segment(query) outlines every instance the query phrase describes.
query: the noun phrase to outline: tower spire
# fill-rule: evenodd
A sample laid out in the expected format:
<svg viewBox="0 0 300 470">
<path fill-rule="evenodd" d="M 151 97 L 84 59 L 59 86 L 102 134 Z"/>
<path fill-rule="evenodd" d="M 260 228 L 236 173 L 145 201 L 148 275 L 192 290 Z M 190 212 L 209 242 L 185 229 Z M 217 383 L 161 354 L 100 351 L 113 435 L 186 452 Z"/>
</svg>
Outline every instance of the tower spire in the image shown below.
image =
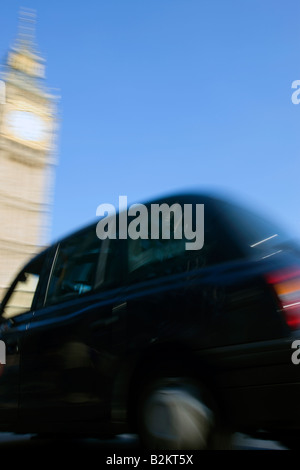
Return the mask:
<svg viewBox="0 0 300 470">
<path fill-rule="evenodd" d="M 25 48 L 23 49 L 31 50 L 35 49 L 35 40 L 36 18 L 36 11 L 32 9 L 21 7 L 19 15 L 19 24 L 18 31 L 17 42 L 20 48 Z"/>
</svg>

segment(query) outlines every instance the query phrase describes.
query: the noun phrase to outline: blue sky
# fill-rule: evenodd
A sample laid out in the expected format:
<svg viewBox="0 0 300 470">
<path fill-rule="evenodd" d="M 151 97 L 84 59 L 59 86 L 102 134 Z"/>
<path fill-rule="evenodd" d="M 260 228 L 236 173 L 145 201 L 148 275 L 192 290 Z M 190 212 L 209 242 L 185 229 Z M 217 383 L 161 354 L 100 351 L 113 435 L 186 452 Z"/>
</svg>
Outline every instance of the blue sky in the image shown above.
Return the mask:
<svg viewBox="0 0 300 470">
<path fill-rule="evenodd" d="M 96 218 L 96 207 L 104 202 L 117 205 L 119 195 L 127 195 L 129 202 L 142 202 L 153 196 L 195 187 L 226 192 L 282 222 L 296 237 L 300 238 L 300 162 L 299 155 L 300 133 L 300 105 L 291 104 L 292 82 L 300 78 L 300 29 L 299 25 L 300 3 L 296 0 L 90 0 L 84 2 L 31 0 L 24 1 L 4 0 L 1 5 L 0 22 L 0 61 L 16 38 L 20 6 L 32 8 L 37 12 L 36 40 L 40 51 L 47 62 L 47 85 L 61 96 L 59 108 L 61 123 L 58 142 L 58 163 L 55 178 L 51 239 L 55 239 Z"/>
</svg>

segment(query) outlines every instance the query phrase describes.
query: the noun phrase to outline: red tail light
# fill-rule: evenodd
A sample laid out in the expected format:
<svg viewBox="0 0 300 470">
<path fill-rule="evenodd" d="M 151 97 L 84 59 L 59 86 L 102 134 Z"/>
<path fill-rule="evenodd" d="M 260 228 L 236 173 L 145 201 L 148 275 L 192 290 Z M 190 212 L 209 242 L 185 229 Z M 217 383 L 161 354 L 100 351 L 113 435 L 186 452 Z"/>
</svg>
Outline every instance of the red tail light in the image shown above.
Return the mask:
<svg viewBox="0 0 300 470">
<path fill-rule="evenodd" d="M 285 269 L 271 273 L 266 276 L 268 282 L 273 288 L 276 294 L 283 312 L 286 321 L 289 327 L 293 329 L 300 329 L 300 268 L 289 268 L 289 269 Z"/>
</svg>

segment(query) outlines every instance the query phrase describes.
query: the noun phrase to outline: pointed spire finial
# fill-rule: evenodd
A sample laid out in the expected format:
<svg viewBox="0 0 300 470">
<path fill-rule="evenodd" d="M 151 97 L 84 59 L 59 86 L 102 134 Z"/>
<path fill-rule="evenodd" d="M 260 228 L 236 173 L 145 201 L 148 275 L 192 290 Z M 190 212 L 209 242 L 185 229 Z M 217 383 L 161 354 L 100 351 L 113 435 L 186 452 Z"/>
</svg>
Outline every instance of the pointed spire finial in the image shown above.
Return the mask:
<svg viewBox="0 0 300 470">
<path fill-rule="evenodd" d="M 34 49 L 35 43 L 35 37 L 36 15 L 36 11 L 32 9 L 21 7 L 19 17 L 19 26 L 18 37 L 17 42 L 18 40 L 19 45 L 27 49 Z"/>
</svg>

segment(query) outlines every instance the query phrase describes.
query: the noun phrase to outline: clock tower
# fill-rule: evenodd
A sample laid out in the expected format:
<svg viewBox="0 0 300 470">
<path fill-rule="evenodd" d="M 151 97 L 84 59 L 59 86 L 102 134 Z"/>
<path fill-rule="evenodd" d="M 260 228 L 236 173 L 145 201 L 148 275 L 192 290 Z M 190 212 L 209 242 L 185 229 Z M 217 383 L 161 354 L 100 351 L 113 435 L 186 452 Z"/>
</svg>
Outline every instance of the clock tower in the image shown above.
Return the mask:
<svg viewBox="0 0 300 470">
<path fill-rule="evenodd" d="M 14 46 L 9 52 L 1 75 L 0 118 L 0 297 L 2 297 L 13 278 L 22 265 L 45 245 L 51 209 L 51 198 L 53 170 L 55 165 L 55 139 L 57 126 L 56 113 L 57 98 L 49 94 L 44 84 L 45 72 L 45 62 L 35 48 L 34 39 L 34 31 L 35 15 L 32 10 L 23 10 L 21 16 L 19 35 Z"/>
</svg>

